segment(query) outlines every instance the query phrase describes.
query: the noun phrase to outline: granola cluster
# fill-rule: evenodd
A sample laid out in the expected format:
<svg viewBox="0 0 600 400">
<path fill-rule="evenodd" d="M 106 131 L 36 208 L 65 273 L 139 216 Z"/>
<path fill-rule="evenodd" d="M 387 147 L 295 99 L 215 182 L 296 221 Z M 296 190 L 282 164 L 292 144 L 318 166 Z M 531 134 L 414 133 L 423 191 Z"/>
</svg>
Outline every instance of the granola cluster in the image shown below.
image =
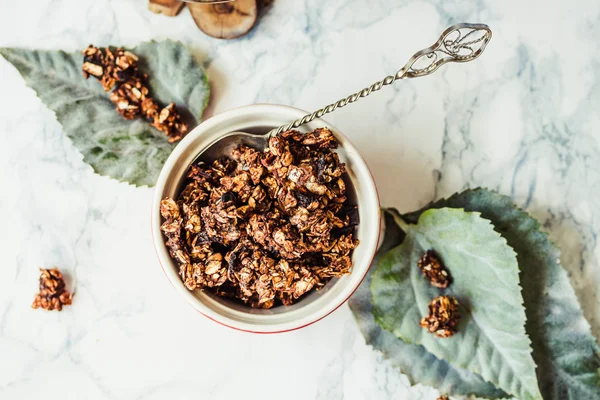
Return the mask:
<svg viewBox="0 0 600 400">
<path fill-rule="evenodd" d="M 65 290 L 65 285 L 62 273 L 58 269 L 54 268 L 55 269 L 40 269 L 41 273 L 39 281 L 39 292 L 36 296 L 32 305 L 33 309 L 41 308 L 47 311 L 54 310 L 62 310 L 63 305 L 70 305 L 72 302 L 72 294 Z"/>
<path fill-rule="evenodd" d="M 179 140 L 188 133 L 188 125 L 183 122 L 173 102 L 162 109 L 150 96 L 147 84 L 148 75 L 138 72 L 138 57 L 134 54 L 121 48 L 113 49 L 107 48 L 101 49 L 91 45 L 83 51 L 84 59 L 82 70 L 86 79 L 90 76 L 97 78 L 107 92 L 114 88 L 110 96 L 111 101 L 116 105 L 116 109 L 125 119 L 129 120 L 142 116 L 156 128 L 165 133 L 170 143 Z"/>
<path fill-rule="evenodd" d="M 262 152 L 243 145 L 232 152 L 232 159 L 224 158 L 207 165 L 201 163 L 192 166 L 188 172 L 189 182 L 177 200 L 166 198 L 161 202 L 161 214 L 165 220 L 162 227 L 171 256 L 178 263 L 180 276 L 189 290 L 208 289 L 219 295 L 237 298 L 255 308 L 270 308 L 278 304 L 289 305 L 311 290 L 324 286 L 330 278 L 349 274 L 352 265 L 351 254 L 359 242 L 353 236 L 354 228 L 358 223 L 357 207 L 347 204 L 346 185 L 342 177 L 346 168 L 333 151 L 338 144 L 330 129 L 322 128 L 306 134 L 291 130 L 269 140 L 269 148 Z"/>
<path fill-rule="evenodd" d="M 423 328 L 427 329 L 430 333 L 434 333 L 436 337 L 442 338 L 446 338 L 450 337 L 456 333 L 460 316 L 458 312 L 458 302 L 456 298 L 447 296 L 439 296 L 431 301 L 429 305 L 429 315 L 421 319 L 420 324 Z"/>
<path fill-rule="evenodd" d="M 448 287 L 451 282 L 451 278 L 447 270 L 435 252 L 429 249 L 421 258 L 418 262 L 418 266 L 419 268 L 431 285 L 443 289 Z"/>
<path fill-rule="evenodd" d="M 442 395 L 440 396 L 435 400 L 450 400 L 448 396 L 444 395 Z"/>
</svg>

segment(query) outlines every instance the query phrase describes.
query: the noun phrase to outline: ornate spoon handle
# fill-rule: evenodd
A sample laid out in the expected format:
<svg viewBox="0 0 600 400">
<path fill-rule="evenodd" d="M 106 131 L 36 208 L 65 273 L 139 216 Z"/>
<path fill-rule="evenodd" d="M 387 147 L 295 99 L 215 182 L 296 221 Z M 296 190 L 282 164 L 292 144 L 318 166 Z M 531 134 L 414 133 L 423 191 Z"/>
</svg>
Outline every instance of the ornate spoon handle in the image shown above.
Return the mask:
<svg viewBox="0 0 600 400">
<path fill-rule="evenodd" d="M 395 75 L 391 75 L 351 95 L 303 117 L 295 121 L 272 130 L 267 134 L 270 137 L 305 124 L 323 116 L 358 100 L 400 79 L 413 78 L 429 75 L 435 71 L 442 65 L 449 62 L 466 62 L 474 60 L 482 54 L 492 36 L 490 28 L 484 24 L 461 23 L 452 26 L 445 30 L 435 44 L 414 54 L 403 67 Z"/>
</svg>

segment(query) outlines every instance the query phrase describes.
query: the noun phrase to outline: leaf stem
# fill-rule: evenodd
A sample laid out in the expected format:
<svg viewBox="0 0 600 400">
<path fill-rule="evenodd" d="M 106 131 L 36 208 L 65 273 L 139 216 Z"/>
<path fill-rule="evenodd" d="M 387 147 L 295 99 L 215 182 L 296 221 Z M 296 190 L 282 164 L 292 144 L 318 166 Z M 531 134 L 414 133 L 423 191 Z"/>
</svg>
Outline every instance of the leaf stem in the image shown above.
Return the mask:
<svg viewBox="0 0 600 400">
<path fill-rule="evenodd" d="M 386 212 L 390 213 L 399 227 L 406 233 L 410 230 L 410 226 L 407 222 L 402 219 L 399 213 L 395 212 L 395 210 L 386 210 Z"/>
</svg>

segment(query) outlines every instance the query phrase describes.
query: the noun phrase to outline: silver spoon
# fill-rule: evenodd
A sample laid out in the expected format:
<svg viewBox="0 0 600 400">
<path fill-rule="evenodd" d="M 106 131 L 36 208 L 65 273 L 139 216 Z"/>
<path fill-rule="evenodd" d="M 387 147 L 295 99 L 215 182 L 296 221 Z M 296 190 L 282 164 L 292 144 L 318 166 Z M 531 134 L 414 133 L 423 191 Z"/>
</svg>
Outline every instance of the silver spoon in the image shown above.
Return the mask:
<svg viewBox="0 0 600 400">
<path fill-rule="evenodd" d="M 397 80 L 425 76 L 434 72 L 442 65 L 449 62 L 469 62 L 480 56 L 491 39 L 492 33 L 489 27 L 484 24 L 478 24 L 461 23 L 452 26 L 445 30 L 435 44 L 414 54 L 408 61 L 402 69 L 378 82 L 351 95 L 290 123 L 271 130 L 265 134 L 254 134 L 243 132 L 232 132 L 222 137 L 203 151 L 197 158 L 208 163 L 223 156 L 228 157 L 234 149 L 243 144 L 259 149 L 266 149 L 270 138 L 283 132 L 296 128 L 346 105 L 379 90 L 384 86 L 390 85 Z"/>
</svg>

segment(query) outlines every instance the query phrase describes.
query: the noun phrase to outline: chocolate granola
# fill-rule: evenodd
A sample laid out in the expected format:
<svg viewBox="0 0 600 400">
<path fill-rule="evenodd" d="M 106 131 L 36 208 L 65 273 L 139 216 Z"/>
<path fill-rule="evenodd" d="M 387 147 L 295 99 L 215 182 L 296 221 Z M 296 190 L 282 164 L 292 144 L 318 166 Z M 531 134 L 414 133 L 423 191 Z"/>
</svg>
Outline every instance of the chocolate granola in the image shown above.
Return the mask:
<svg viewBox="0 0 600 400">
<path fill-rule="evenodd" d="M 173 102 L 162 109 L 149 94 L 147 82 L 148 76 L 138 71 L 138 57 L 134 54 L 121 48 L 114 49 L 108 48 L 101 49 L 91 45 L 83 51 L 84 59 L 82 70 L 85 78 L 92 76 L 99 80 L 106 92 L 114 88 L 109 98 L 116 106 L 117 111 L 126 119 L 130 120 L 141 116 L 150 122 L 157 129 L 164 132 L 170 143 L 179 140 L 188 133 L 188 125 L 183 122 Z"/>
<path fill-rule="evenodd" d="M 447 288 L 452 281 L 449 273 L 437 254 L 433 250 L 429 250 L 418 260 L 418 266 L 419 268 L 431 285 L 440 288 Z"/>
<path fill-rule="evenodd" d="M 322 128 L 306 134 L 295 131 L 288 131 L 270 139 L 268 148 L 263 152 L 244 145 L 235 149 L 229 158 L 220 159 L 209 165 L 201 163 L 192 165 L 188 173 L 189 180 L 177 200 L 166 198 L 161 202 L 162 228 L 170 254 L 179 266 L 179 273 L 188 290 L 205 289 L 220 295 L 239 299 L 255 308 L 270 308 L 278 304 L 289 305 L 311 290 L 323 287 L 330 278 L 350 273 L 352 265 L 351 255 L 358 242 L 354 237 L 354 228 L 358 223 L 357 206 L 348 204 L 344 179 L 345 167 L 333 150 L 339 146 L 330 129 Z"/>
<path fill-rule="evenodd" d="M 448 296 L 439 296 L 431 301 L 428 308 L 429 312 L 428 316 L 421 318 L 420 325 L 431 333 L 434 333 L 436 337 L 442 338 L 446 338 L 450 337 L 456 333 L 460 316 L 458 312 L 458 302 L 456 298 Z"/>
<path fill-rule="evenodd" d="M 40 269 L 41 273 L 39 280 L 39 292 L 36 296 L 32 305 L 33 309 L 41 308 L 47 311 L 56 310 L 61 311 L 64 304 L 65 305 L 70 305 L 72 301 L 72 293 L 66 291 L 63 276 L 61 272 L 55 268 L 53 269 Z"/>
</svg>

